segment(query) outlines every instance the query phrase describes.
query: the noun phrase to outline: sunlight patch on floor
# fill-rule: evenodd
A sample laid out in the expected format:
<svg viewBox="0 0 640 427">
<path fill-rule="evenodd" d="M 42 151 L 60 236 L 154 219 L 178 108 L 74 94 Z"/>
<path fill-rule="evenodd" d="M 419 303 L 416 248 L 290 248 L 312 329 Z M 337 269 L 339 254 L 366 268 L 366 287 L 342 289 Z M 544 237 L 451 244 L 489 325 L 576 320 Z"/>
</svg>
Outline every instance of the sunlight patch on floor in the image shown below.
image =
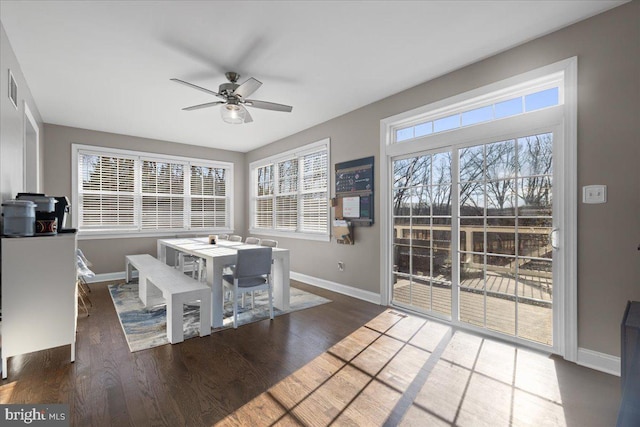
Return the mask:
<svg viewBox="0 0 640 427">
<path fill-rule="evenodd" d="M 387 310 L 300 369 L 222 420 L 220 426 L 252 425 L 257 426 L 290 425 L 318 426 L 339 425 L 373 425 L 511 426 L 562 426 L 566 424 L 554 362 L 549 356 L 461 331 L 454 331 L 448 326 L 418 317 Z"/>
</svg>

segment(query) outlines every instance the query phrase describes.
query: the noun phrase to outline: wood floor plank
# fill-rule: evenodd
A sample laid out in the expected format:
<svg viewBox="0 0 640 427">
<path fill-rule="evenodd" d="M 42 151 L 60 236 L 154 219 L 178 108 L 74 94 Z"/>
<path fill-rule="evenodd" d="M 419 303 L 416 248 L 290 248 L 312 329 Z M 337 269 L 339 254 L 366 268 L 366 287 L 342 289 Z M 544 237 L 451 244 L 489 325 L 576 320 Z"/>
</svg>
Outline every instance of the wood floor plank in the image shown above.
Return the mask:
<svg viewBox="0 0 640 427">
<path fill-rule="evenodd" d="M 336 420 L 336 425 L 375 426 L 382 426 L 393 409 L 403 394 L 392 389 L 386 385 L 377 381 L 371 381 L 363 390 Z"/>
<path fill-rule="evenodd" d="M 334 355 L 346 361 L 350 361 L 351 360 L 367 348 L 373 342 L 380 337 L 381 334 L 366 327 L 362 327 L 354 332 L 346 338 L 330 348 L 329 352 Z"/>
<path fill-rule="evenodd" d="M 9 360 L 8 379 L 0 381 L 0 403 L 69 403 L 72 426 L 248 426 L 273 426 L 382 425 L 392 413 L 400 425 L 517 425 L 555 423 L 559 425 L 601 426 L 614 424 L 620 397 L 619 379 L 534 352 L 523 350 L 458 330 L 452 332 L 451 327 L 294 281 L 295 286 L 330 299 L 330 303 L 221 332 L 134 353 L 129 350 L 105 282 L 92 285 L 90 314 L 79 316 L 76 346 L 76 363 L 69 363 L 69 345 L 14 357 Z M 439 360 L 432 366 L 435 348 L 453 333 Z M 599 405 L 584 404 L 594 401 Z"/>
<path fill-rule="evenodd" d="M 280 405 L 287 409 L 292 409 L 320 387 L 341 369 L 346 365 L 346 362 L 328 353 L 324 353 L 291 375 L 281 381 L 269 390 L 269 394 L 278 401 Z"/>
</svg>

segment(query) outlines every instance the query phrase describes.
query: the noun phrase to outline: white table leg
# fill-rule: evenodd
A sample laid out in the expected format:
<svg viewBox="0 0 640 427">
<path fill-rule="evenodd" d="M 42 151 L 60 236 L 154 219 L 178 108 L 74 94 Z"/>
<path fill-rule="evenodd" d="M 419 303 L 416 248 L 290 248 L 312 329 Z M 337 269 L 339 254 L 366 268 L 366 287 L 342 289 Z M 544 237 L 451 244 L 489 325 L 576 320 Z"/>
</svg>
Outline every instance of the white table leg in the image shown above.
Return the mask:
<svg viewBox="0 0 640 427">
<path fill-rule="evenodd" d="M 222 302 L 223 294 L 222 275 L 225 262 L 214 257 L 207 259 L 207 283 L 211 288 L 212 295 L 211 296 L 211 323 L 214 328 L 223 327 L 223 319 Z"/>
<path fill-rule="evenodd" d="M 157 258 L 164 263 L 166 263 L 166 245 L 162 244 L 160 240 L 158 240 L 157 243 Z"/>
<path fill-rule="evenodd" d="M 290 285 L 289 262 L 289 252 L 282 252 L 274 256 L 273 275 L 274 306 L 281 310 L 289 310 L 290 306 Z"/>
<path fill-rule="evenodd" d="M 132 267 L 128 259 L 126 259 L 125 264 L 125 282 L 128 283 L 130 282 L 132 273 Z"/>
<path fill-rule="evenodd" d="M 7 369 L 8 371 L 7 362 L 8 357 L 2 357 L 2 378 L 5 379 L 6 379 L 8 374 Z"/>
</svg>

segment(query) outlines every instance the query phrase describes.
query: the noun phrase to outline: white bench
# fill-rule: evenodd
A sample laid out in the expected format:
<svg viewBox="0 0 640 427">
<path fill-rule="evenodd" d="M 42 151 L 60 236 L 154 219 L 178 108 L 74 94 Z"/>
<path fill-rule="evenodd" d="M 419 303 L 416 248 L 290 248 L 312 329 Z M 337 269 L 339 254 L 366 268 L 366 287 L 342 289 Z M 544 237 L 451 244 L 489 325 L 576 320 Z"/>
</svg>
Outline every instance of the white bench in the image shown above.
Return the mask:
<svg viewBox="0 0 640 427">
<path fill-rule="evenodd" d="M 200 299 L 200 336 L 206 336 L 211 334 L 211 288 L 205 284 L 187 276 L 170 266 L 148 254 L 140 254 L 138 255 L 127 255 L 125 268 L 127 284 L 130 281 L 132 270 L 136 269 L 139 274 L 139 297 L 145 306 L 148 306 L 150 292 L 156 288 L 160 290 L 167 306 L 167 334 L 170 344 L 178 343 L 184 341 L 183 318 L 183 304 Z"/>
</svg>

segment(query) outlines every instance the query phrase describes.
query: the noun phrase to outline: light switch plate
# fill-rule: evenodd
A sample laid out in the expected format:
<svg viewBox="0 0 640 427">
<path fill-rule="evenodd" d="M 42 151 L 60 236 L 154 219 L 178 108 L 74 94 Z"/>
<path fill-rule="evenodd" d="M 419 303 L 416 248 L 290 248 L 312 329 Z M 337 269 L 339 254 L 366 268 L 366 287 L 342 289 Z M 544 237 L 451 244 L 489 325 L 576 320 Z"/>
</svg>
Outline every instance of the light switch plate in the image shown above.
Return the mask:
<svg viewBox="0 0 640 427">
<path fill-rule="evenodd" d="M 592 185 L 588 186 L 583 186 L 583 203 L 594 204 L 602 203 L 606 203 L 606 185 Z"/>
</svg>

